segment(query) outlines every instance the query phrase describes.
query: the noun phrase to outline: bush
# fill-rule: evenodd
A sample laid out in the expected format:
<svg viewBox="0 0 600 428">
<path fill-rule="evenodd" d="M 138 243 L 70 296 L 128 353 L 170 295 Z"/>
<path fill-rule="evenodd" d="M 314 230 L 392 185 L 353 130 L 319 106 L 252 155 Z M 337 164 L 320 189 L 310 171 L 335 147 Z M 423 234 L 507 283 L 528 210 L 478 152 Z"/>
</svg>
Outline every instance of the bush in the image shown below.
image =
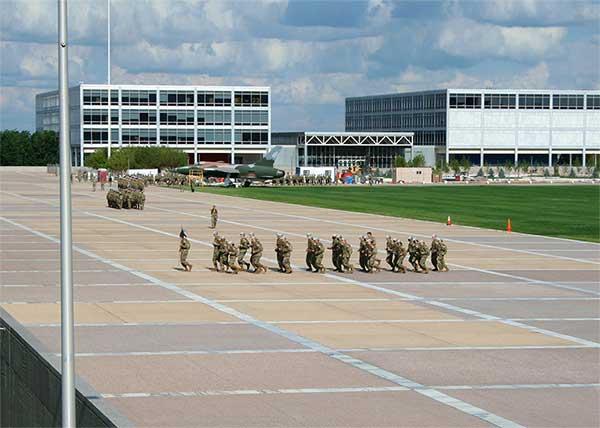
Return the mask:
<svg viewBox="0 0 600 428">
<path fill-rule="evenodd" d="M 5 166 L 44 166 L 50 164 L 55 164 L 59 162 L 59 147 L 58 134 L 52 131 L 39 131 L 32 134 L 27 131 L 5 130 L 0 133 L 0 165 Z"/>
<path fill-rule="evenodd" d="M 551 176 L 549 168 L 545 168 L 544 171 L 544 177 L 549 177 Z"/>
<path fill-rule="evenodd" d="M 495 178 L 494 170 L 492 168 L 488 168 L 488 178 L 493 179 Z"/>
<path fill-rule="evenodd" d="M 484 175 L 484 173 L 483 168 L 481 168 L 478 170 L 477 177 L 483 177 Z"/>
<path fill-rule="evenodd" d="M 500 177 L 498 178 L 506 178 L 505 172 L 503 168 L 500 168 L 498 176 Z"/>
<path fill-rule="evenodd" d="M 574 168 L 572 168 L 570 169 L 569 178 L 576 178 L 577 176 Z"/>
<path fill-rule="evenodd" d="M 426 165 L 426 161 L 424 156 L 421 154 L 419 154 L 415 156 L 410 163 L 410 166 L 415 167 L 423 167 Z"/>
<path fill-rule="evenodd" d="M 596 178 L 595 179 L 599 178 L 599 174 L 600 172 L 598 168 L 599 167 L 595 167 L 593 170 L 592 174 L 592 178 Z"/>
<path fill-rule="evenodd" d="M 554 177 L 560 177 L 560 170 L 559 165 L 557 165 L 555 164 L 553 168 L 554 171 L 553 172 Z"/>
<path fill-rule="evenodd" d="M 126 147 L 112 150 L 110 159 L 107 159 L 107 153 L 106 149 L 101 149 L 88 156 L 85 161 L 85 165 L 94 168 L 100 168 L 105 167 L 115 171 L 124 171 L 128 169 L 174 168 L 186 165 L 188 160 L 187 154 L 182 151 L 176 149 L 164 147 Z"/>
<path fill-rule="evenodd" d="M 87 156 L 84 160 L 84 164 L 89 167 L 97 169 L 100 168 L 107 168 L 107 149 L 100 149 Z"/>
<path fill-rule="evenodd" d="M 404 157 L 402 156 L 397 156 L 395 159 L 395 166 L 398 168 L 406 167 L 407 165 L 407 163 Z"/>
</svg>

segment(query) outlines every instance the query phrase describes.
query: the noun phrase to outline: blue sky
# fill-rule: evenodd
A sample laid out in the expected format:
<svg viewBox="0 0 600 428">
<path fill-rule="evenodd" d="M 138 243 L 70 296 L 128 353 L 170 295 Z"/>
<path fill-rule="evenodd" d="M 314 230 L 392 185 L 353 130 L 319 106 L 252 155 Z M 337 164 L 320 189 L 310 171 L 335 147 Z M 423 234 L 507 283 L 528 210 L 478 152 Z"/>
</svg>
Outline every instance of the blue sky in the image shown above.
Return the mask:
<svg viewBox="0 0 600 428">
<path fill-rule="evenodd" d="M 126 84 L 255 84 L 272 86 L 273 130 L 343 130 L 344 98 L 350 96 L 444 87 L 551 88 L 600 89 L 600 1 L 555 0 L 407 1 L 370 0 L 360 1 L 267 0 L 261 1 L 191 0 L 112 0 L 112 82 Z M 57 88 L 56 0 L 0 0 L 0 129 L 34 129 L 34 97 L 36 93 Z M 106 0 L 69 0 L 70 82 L 106 83 Z"/>
</svg>

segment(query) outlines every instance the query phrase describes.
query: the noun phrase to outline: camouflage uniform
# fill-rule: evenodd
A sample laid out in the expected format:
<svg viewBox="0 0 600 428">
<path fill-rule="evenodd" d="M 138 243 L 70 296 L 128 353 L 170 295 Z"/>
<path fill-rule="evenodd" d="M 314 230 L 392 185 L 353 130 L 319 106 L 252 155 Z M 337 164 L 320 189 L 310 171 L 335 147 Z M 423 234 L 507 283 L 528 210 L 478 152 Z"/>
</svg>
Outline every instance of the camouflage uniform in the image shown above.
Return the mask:
<svg viewBox="0 0 600 428">
<path fill-rule="evenodd" d="M 436 235 L 433 235 L 432 238 L 431 247 L 430 245 L 431 251 L 431 262 L 433 266 L 433 271 L 438 271 L 438 253 L 439 251 L 438 242 Z"/>
<path fill-rule="evenodd" d="M 220 253 L 221 247 L 221 239 L 217 232 L 214 232 L 213 235 L 214 236 L 213 243 L 213 252 L 212 261 L 214 268 L 217 272 L 220 270 L 218 264 L 221 257 Z"/>
<path fill-rule="evenodd" d="M 386 263 L 391 267 L 393 272 L 395 270 L 394 257 L 394 247 L 395 245 L 390 235 L 389 237 L 389 234 L 386 238 L 386 250 L 387 254 L 386 259 Z"/>
<path fill-rule="evenodd" d="M 343 272 L 343 269 L 341 261 L 341 238 L 336 235 L 332 235 L 332 245 L 327 248 L 332 250 L 332 262 L 334 266 L 336 271 Z"/>
<path fill-rule="evenodd" d="M 445 260 L 445 256 L 447 252 L 447 247 L 444 241 L 442 240 L 438 240 L 437 247 L 437 266 L 439 271 L 447 271 L 449 270 L 447 265 L 446 264 Z"/>
<path fill-rule="evenodd" d="M 400 240 L 395 240 L 394 243 L 393 262 L 394 268 L 392 269 L 399 272 L 406 273 L 406 269 L 403 264 L 404 259 L 406 256 L 407 252 Z"/>
<path fill-rule="evenodd" d="M 210 212 L 211 216 L 211 228 L 214 229 L 216 228 L 218 217 L 218 211 L 215 205 L 213 205 Z"/>
<path fill-rule="evenodd" d="M 293 248 L 291 242 L 285 237 L 283 237 L 283 243 L 281 251 L 282 257 L 282 262 L 283 268 L 285 273 L 292 274 L 291 262 L 290 257 L 291 259 L 291 255 Z"/>
<path fill-rule="evenodd" d="M 251 243 L 251 257 L 250 262 L 254 269 L 254 273 L 262 273 L 260 272 L 267 273 L 267 267 L 260 263 L 261 256 L 262 258 L 263 247 L 258 238 L 252 236 Z"/>
<path fill-rule="evenodd" d="M 312 271 L 317 268 L 314 262 L 315 255 L 314 250 L 315 245 L 314 240 L 311 234 L 307 234 L 307 243 L 306 256 L 305 260 L 306 262 L 307 270 Z"/>
<path fill-rule="evenodd" d="M 179 247 L 180 263 L 183 267 L 188 272 L 192 270 L 192 266 L 187 260 L 188 255 L 191 245 L 183 229 L 180 233 L 180 245 Z"/>
<path fill-rule="evenodd" d="M 277 234 L 276 245 L 275 249 L 278 266 L 278 270 L 282 272 L 286 271 L 283 265 L 283 237 L 281 234 Z"/>
<path fill-rule="evenodd" d="M 353 273 L 354 271 L 354 265 L 350 264 L 350 259 L 353 251 L 351 246 L 344 238 L 341 242 L 341 265 L 342 269 L 346 272 Z"/>
<path fill-rule="evenodd" d="M 314 247 L 314 266 L 317 272 L 322 273 L 326 271 L 323 265 L 323 259 L 325 251 L 325 246 L 321 243 L 319 238 L 316 237 Z"/>
<path fill-rule="evenodd" d="M 243 266 L 246 266 L 246 270 L 249 270 L 250 266 L 250 263 L 246 262 L 244 259 L 248 249 L 250 248 L 250 242 L 244 233 L 240 233 L 241 236 L 238 248 L 238 255 L 237 262 L 240 268 L 243 268 Z"/>
<path fill-rule="evenodd" d="M 362 270 L 366 272 L 368 272 L 367 261 L 367 243 L 366 238 L 367 237 L 363 236 L 360 238 L 359 249 L 359 264 Z"/>
<path fill-rule="evenodd" d="M 414 272 L 419 272 L 417 261 L 419 257 L 418 256 L 417 243 L 416 239 L 415 239 L 411 237 L 408 240 L 408 248 L 407 248 L 409 255 L 409 262 L 412 266 L 414 270 Z"/>
<path fill-rule="evenodd" d="M 367 252 L 368 256 L 367 263 L 368 270 L 371 274 L 375 271 L 380 272 L 380 259 L 377 258 L 377 249 L 375 239 L 367 240 Z"/>
<path fill-rule="evenodd" d="M 236 247 L 234 242 L 229 242 L 227 245 L 227 267 L 231 269 L 233 274 L 237 274 L 240 269 L 236 262 L 239 253 L 237 247 Z"/>
<path fill-rule="evenodd" d="M 426 241 L 419 241 L 417 245 L 418 253 L 419 256 L 418 261 L 419 266 L 425 274 L 429 273 L 428 269 L 426 265 L 427 259 L 429 255 L 430 251 L 428 245 L 424 242 Z"/>
</svg>

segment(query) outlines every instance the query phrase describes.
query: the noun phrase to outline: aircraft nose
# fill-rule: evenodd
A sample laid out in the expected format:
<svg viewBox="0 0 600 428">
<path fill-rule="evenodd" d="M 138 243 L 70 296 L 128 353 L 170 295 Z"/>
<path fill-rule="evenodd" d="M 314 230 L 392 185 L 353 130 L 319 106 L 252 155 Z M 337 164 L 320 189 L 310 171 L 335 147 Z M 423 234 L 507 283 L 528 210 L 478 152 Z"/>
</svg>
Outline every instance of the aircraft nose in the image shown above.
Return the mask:
<svg viewBox="0 0 600 428">
<path fill-rule="evenodd" d="M 276 178 L 283 178 L 285 176 L 285 172 L 282 170 L 277 170 L 276 174 Z"/>
</svg>

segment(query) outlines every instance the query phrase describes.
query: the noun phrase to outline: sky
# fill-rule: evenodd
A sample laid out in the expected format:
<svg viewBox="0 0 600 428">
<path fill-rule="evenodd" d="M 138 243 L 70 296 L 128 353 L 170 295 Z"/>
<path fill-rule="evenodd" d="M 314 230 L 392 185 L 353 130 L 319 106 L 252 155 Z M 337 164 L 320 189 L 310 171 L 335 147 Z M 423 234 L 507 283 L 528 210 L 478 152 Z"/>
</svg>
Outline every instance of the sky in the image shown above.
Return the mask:
<svg viewBox="0 0 600 428">
<path fill-rule="evenodd" d="M 344 129 L 344 97 L 438 88 L 521 88 L 600 89 L 600 0 L 470 0 L 409 1 L 377 0 L 354 1 L 272 0 L 111 0 L 112 78 L 113 84 L 266 85 L 272 89 L 272 128 L 276 131 L 308 130 L 335 131 Z M 57 89 L 57 0 L 0 0 L 0 129 L 35 129 L 35 93 Z M 107 0 L 69 0 L 69 70 L 71 83 L 107 83 Z"/>
</svg>

